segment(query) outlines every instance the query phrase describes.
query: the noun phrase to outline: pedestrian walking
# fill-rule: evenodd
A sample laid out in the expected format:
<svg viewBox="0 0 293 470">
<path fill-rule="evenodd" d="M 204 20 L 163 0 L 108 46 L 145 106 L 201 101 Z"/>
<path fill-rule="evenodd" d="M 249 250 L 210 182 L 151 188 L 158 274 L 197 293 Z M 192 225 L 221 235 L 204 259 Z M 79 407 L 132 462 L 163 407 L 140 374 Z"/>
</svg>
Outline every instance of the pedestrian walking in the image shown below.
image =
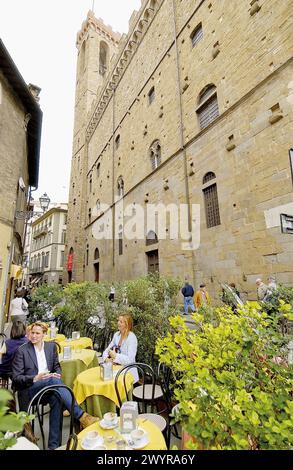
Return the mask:
<svg viewBox="0 0 293 470">
<path fill-rule="evenodd" d="M 257 278 L 259 279 L 256 279 L 257 291 L 257 296 L 259 301 L 263 301 L 264 300 L 266 295 L 268 292 L 268 286 L 263 282 L 261 278 Z"/>
<path fill-rule="evenodd" d="M 108 297 L 111 302 L 114 302 L 115 298 L 115 289 L 113 285 L 112 285 L 110 289 L 109 297 Z"/>
<path fill-rule="evenodd" d="M 210 300 L 210 296 L 206 289 L 206 288 L 205 284 L 202 284 L 199 286 L 199 290 L 196 292 L 195 297 L 195 303 L 197 308 L 199 308 L 205 305 L 209 305 L 211 303 Z"/>
<path fill-rule="evenodd" d="M 10 318 L 12 322 L 17 321 L 21 321 L 26 324 L 26 319 L 29 312 L 28 309 L 28 305 L 26 301 L 23 297 L 23 290 L 21 287 L 17 289 L 16 294 L 16 298 L 13 299 L 10 304 Z"/>
<path fill-rule="evenodd" d="M 193 300 L 194 292 L 192 285 L 191 286 L 187 280 L 186 279 L 184 287 L 181 290 L 182 294 L 184 298 L 184 314 L 188 316 L 189 306 L 194 313 L 196 311 Z"/>
</svg>

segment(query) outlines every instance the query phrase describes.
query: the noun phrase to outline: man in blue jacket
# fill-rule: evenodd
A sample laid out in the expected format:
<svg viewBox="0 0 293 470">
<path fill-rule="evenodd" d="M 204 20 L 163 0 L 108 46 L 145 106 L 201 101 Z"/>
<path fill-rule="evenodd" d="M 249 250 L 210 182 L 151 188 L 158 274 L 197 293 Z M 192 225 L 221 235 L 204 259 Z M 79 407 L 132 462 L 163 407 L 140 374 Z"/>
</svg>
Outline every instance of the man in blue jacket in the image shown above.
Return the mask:
<svg viewBox="0 0 293 470">
<path fill-rule="evenodd" d="M 194 289 L 193 288 L 189 283 L 188 281 L 185 281 L 185 285 L 181 290 L 182 293 L 184 298 L 184 314 L 188 316 L 188 312 L 189 306 L 194 313 L 196 311 L 193 300 L 194 293 Z"/>
<path fill-rule="evenodd" d="M 61 377 L 61 369 L 55 342 L 44 342 L 44 336 L 48 328 L 46 324 L 39 322 L 32 323 L 30 334 L 30 341 L 20 346 L 16 352 L 12 365 L 12 376 L 14 389 L 18 391 L 19 405 L 21 410 L 26 411 L 30 401 L 39 391 L 50 385 L 54 385 L 63 384 Z M 50 406 L 49 438 L 48 449 L 54 449 L 59 446 L 60 430 L 59 421 L 61 402 L 53 393 L 47 400 Z M 86 413 L 75 403 L 74 408 L 74 415 L 75 419 L 79 420 L 83 428 L 87 427 L 97 421 L 97 418 L 93 417 Z M 68 390 L 64 389 L 59 389 L 59 393 L 67 410 L 71 409 L 71 396 Z"/>
</svg>

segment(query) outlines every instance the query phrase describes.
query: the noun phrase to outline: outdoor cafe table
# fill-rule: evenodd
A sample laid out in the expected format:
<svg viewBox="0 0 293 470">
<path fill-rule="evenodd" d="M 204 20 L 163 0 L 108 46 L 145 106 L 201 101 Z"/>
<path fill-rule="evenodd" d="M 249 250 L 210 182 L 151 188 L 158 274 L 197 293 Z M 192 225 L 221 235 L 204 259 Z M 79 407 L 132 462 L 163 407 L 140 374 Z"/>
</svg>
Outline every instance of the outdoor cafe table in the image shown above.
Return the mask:
<svg viewBox="0 0 293 470">
<path fill-rule="evenodd" d="M 61 366 L 62 372 L 62 379 L 65 384 L 71 388 L 73 388 L 74 381 L 78 374 L 86 370 L 98 365 L 98 359 L 94 350 L 86 349 L 79 350 L 72 350 L 70 359 L 64 359 L 62 354 L 59 355 L 59 361 Z"/>
<path fill-rule="evenodd" d="M 163 435 L 159 428 L 155 424 L 150 421 L 146 419 L 137 419 L 137 426 L 145 430 L 148 436 L 149 442 L 142 450 L 167 450 L 166 443 Z M 116 450 L 116 440 L 125 438 L 119 432 L 119 427 L 111 430 L 106 430 L 102 429 L 98 422 L 97 422 L 82 431 L 78 435 L 78 443 L 77 450 L 83 450 L 81 444 L 82 440 L 89 431 L 98 431 L 100 435 L 102 435 L 104 440 L 106 436 L 114 436 L 114 442 L 108 445 L 106 439 L 103 444 L 110 450 Z"/>
<path fill-rule="evenodd" d="M 102 381 L 100 373 L 100 367 L 95 367 L 82 372 L 75 378 L 73 390 L 76 400 L 83 410 L 92 415 L 101 418 L 107 412 L 116 412 L 116 406 L 119 407 L 119 403 L 117 397 L 114 384 L 115 378 L 110 380 Z M 121 374 L 118 384 L 119 390 L 122 400 L 125 399 L 124 385 L 123 384 L 124 376 Z M 134 379 L 131 373 L 128 373 L 126 379 L 127 391 L 131 390 Z M 113 371 L 117 372 L 121 366 L 114 366 Z"/>
<path fill-rule="evenodd" d="M 58 341 L 59 344 L 61 348 L 61 352 L 63 352 L 64 345 L 65 346 L 70 346 L 72 351 L 73 350 L 79 350 L 88 348 L 93 349 L 93 343 L 91 338 L 87 337 L 82 337 L 78 339 L 68 339 L 66 340 L 64 336 L 64 340 L 60 342 Z"/>
</svg>

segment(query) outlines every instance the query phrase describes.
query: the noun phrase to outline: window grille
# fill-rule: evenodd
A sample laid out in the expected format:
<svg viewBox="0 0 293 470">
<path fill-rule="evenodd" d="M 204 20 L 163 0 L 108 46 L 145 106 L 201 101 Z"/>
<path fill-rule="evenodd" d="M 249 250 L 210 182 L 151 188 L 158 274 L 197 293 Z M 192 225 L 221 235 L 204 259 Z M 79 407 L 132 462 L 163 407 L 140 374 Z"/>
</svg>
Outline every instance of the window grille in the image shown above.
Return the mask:
<svg viewBox="0 0 293 470">
<path fill-rule="evenodd" d="M 204 184 L 216 178 L 216 176 L 213 172 L 210 172 L 206 173 L 206 174 L 203 179 L 203 184 Z"/>
<path fill-rule="evenodd" d="M 191 35 L 192 47 L 194 47 L 203 37 L 203 33 L 202 24 L 200 23 L 194 30 Z"/>
<path fill-rule="evenodd" d="M 221 224 L 220 217 L 218 200 L 217 191 L 217 187 L 216 183 L 215 183 L 204 189 L 203 189 L 205 208 L 207 228 L 213 227 Z"/>
<path fill-rule="evenodd" d="M 217 95 L 215 94 L 202 105 L 201 106 L 197 111 L 198 116 L 199 120 L 200 128 L 203 129 L 205 128 L 215 120 L 219 115 L 218 103 L 217 99 Z"/>
</svg>

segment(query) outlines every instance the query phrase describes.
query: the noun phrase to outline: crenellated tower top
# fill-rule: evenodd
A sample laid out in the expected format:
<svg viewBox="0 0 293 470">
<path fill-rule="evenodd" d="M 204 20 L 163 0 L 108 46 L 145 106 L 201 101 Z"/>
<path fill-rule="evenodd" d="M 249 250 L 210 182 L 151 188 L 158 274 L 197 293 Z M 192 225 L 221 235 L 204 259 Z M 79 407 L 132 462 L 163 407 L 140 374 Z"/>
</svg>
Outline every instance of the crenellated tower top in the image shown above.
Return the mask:
<svg viewBox="0 0 293 470">
<path fill-rule="evenodd" d="M 117 46 L 121 38 L 121 34 L 117 32 L 113 31 L 112 27 L 110 25 L 106 25 L 101 18 L 96 18 L 93 11 L 89 10 L 86 20 L 82 24 L 81 30 L 77 34 L 76 46 L 79 49 L 82 43 L 88 36 L 90 30 L 96 31 L 100 36 L 104 37 L 107 41 L 111 41 Z"/>
</svg>

